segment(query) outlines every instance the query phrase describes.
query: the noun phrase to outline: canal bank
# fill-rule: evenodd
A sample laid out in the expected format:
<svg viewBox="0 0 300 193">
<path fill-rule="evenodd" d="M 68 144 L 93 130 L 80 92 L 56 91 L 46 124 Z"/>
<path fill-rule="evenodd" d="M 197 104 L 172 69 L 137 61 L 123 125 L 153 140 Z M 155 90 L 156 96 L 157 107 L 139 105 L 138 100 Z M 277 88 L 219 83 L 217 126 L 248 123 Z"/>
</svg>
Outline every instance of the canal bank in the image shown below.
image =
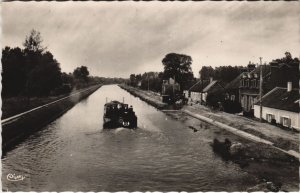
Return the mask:
<svg viewBox="0 0 300 193">
<path fill-rule="evenodd" d="M 2 120 L 1 122 L 2 128 L 2 153 L 4 154 L 11 149 L 17 144 L 33 133 L 37 131 L 57 118 L 73 107 L 76 104 L 90 95 L 102 86 L 100 85 L 95 85 L 88 88 L 80 90 L 67 96 L 47 104 L 43 105 L 22 113 L 13 116 Z"/>
<path fill-rule="evenodd" d="M 279 188 L 281 190 L 290 190 L 288 191 L 298 190 L 296 184 L 290 186 L 288 181 L 283 178 L 280 180 L 274 178 L 273 174 L 270 174 L 270 167 L 276 165 L 279 167 L 286 168 L 290 165 L 298 172 L 299 161 L 298 157 L 299 155 L 295 150 L 291 150 L 297 142 L 294 140 L 297 136 L 291 136 L 295 133 L 290 133 L 287 131 L 278 131 L 277 135 L 282 138 L 274 138 L 273 141 L 280 140 L 276 142 L 269 141 L 269 138 L 263 138 L 267 134 L 262 131 L 262 133 L 251 130 L 247 132 L 236 126 L 240 125 L 245 127 L 249 126 L 249 120 L 241 118 L 241 120 L 237 121 L 239 117 L 235 115 L 226 115 L 228 113 L 218 112 L 213 112 L 205 107 L 200 107 L 197 104 L 192 106 L 185 106 L 180 110 L 171 110 L 166 106 L 161 110 L 174 119 L 183 123 L 196 134 L 206 132 L 208 127 L 216 133 L 215 139 L 223 141 L 227 138 L 232 142 L 234 151 L 239 151 L 237 156 L 235 155 L 230 157 L 229 160 L 239 165 L 246 171 L 258 177 L 258 185 L 249 189 L 249 191 L 275 191 Z M 144 95 L 152 99 L 151 103 L 156 103 L 155 106 L 160 103 L 159 98 L 151 92 L 143 91 L 123 85 L 126 89 L 125 90 L 130 91 L 134 90 L 136 96 L 143 100 Z M 286 150 L 276 147 L 278 144 L 287 149 Z M 278 172 L 275 175 L 289 175 Z M 231 116 L 235 116 L 236 118 L 231 118 L 232 120 L 227 121 Z M 261 123 L 260 128 L 268 125 Z M 299 181 L 299 177 L 294 176 L 295 179 Z M 209 125 L 215 126 L 213 130 Z M 270 132 L 269 128 L 265 131 Z M 213 145 L 212 140 L 210 145 Z M 225 116 L 226 119 L 222 118 Z"/>
<path fill-rule="evenodd" d="M 159 94 L 149 91 L 145 91 L 132 87 L 122 84 L 120 84 L 119 87 L 125 90 L 131 94 L 136 97 L 138 97 L 142 100 L 155 107 L 159 109 L 165 109 L 168 105 L 165 103 L 161 102 L 162 100 Z"/>
</svg>

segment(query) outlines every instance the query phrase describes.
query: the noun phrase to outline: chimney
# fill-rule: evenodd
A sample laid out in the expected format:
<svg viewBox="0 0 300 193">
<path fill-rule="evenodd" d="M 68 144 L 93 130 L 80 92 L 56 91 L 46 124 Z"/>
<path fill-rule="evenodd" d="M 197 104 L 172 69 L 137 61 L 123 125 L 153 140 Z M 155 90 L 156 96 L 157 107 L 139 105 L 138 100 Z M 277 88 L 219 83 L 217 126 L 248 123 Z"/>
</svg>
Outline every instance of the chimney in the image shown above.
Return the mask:
<svg viewBox="0 0 300 193">
<path fill-rule="evenodd" d="M 210 84 L 213 80 L 213 77 L 210 77 Z"/>
<path fill-rule="evenodd" d="M 292 90 L 292 82 L 288 82 L 287 85 L 287 92 L 291 92 Z"/>
</svg>

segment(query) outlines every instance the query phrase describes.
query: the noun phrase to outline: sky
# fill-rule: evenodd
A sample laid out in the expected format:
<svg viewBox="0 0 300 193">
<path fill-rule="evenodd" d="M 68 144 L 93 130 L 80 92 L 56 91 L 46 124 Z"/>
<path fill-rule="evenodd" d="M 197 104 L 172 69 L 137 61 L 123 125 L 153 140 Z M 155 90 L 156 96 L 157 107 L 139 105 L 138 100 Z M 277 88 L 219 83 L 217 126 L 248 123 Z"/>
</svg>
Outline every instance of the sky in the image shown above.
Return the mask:
<svg viewBox="0 0 300 193">
<path fill-rule="evenodd" d="M 198 2 L 151 2 L 1 2 L 2 49 L 6 46 L 15 47 L 21 47 L 26 37 L 32 29 L 39 31 L 43 39 L 43 43 L 59 62 L 63 72 L 71 72 L 77 67 L 83 65 L 88 67 L 91 75 L 95 76 L 128 78 L 130 74 L 151 71 L 163 71 L 162 60 L 167 53 L 176 53 L 189 55 L 193 58 L 192 69 L 197 78 L 202 65 L 211 66 L 234 65 L 245 66 L 250 62 L 259 63 L 259 57 L 263 57 L 263 62 L 269 62 L 273 59 L 284 57 L 284 52 L 289 51 L 295 57 L 299 57 L 299 19 L 300 7 L 298 2 L 212 2 L 208 1 Z"/>
</svg>

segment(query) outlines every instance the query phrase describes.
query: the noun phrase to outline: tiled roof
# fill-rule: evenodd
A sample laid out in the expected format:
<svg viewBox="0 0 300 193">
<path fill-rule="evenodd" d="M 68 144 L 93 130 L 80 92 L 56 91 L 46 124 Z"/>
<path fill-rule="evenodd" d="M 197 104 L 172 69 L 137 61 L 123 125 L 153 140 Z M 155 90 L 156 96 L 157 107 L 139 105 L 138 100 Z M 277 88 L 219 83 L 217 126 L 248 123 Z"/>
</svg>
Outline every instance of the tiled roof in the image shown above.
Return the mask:
<svg viewBox="0 0 300 193">
<path fill-rule="evenodd" d="M 242 73 L 233 80 L 226 85 L 225 88 L 226 89 L 238 89 L 240 84 L 240 80 L 242 79 L 243 75 L 245 72 Z"/>
<path fill-rule="evenodd" d="M 203 93 L 204 92 L 210 91 L 208 90 L 213 87 L 213 86 L 219 81 L 215 80 L 211 82 L 203 89 Z"/>
<path fill-rule="evenodd" d="M 288 111 L 295 112 L 299 113 L 299 100 L 300 98 L 299 93 L 299 89 L 293 89 L 292 91 L 288 92 L 287 93 L 287 88 L 276 87 L 265 95 L 263 96 L 262 101 L 262 106 L 277 109 L 284 110 Z M 259 105 L 259 102 L 257 102 L 256 105 Z"/>
<path fill-rule="evenodd" d="M 202 80 L 202 82 L 200 81 L 196 82 L 187 89 L 185 90 L 190 90 L 192 92 L 201 92 L 203 89 L 204 88 L 208 85 L 210 81 L 208 80 Z"/>
</svg>

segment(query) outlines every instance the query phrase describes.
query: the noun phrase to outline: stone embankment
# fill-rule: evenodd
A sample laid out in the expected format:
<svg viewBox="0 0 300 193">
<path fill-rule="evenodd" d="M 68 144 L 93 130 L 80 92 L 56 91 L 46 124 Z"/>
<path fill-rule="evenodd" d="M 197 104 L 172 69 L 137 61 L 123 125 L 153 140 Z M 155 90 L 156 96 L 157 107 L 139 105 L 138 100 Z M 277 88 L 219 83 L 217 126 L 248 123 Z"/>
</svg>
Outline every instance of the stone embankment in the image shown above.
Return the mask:
<svg viewBox="0 0 300 193">
<path fill-rule="evenodd" d="M 168 105 L 165 103 L 163 103 L 161 98 L 159 94 L 149 91 L 145 91 L 132 87 L 122 84 L 120 84 L 119 87 L 120 87 L 128 92 L 134 96 L 138 97 L 142 100 L 155 107 L 159 109 L 163 109 L 167 107 Z"/>
<path fill-rule="evenodd" d="M 31 134 L 37 131 L 57 118 L 73 107 L 78 102 L 87 97 L 97 90 L 102 85 L 95 85 L 85 89 L 84 89 L 52 102 L 38 107 L 5 119 L 1 121 L 2 129 L 2 148 L 3 154 L 9 150 L 19 143 Z"/>
</svg>

